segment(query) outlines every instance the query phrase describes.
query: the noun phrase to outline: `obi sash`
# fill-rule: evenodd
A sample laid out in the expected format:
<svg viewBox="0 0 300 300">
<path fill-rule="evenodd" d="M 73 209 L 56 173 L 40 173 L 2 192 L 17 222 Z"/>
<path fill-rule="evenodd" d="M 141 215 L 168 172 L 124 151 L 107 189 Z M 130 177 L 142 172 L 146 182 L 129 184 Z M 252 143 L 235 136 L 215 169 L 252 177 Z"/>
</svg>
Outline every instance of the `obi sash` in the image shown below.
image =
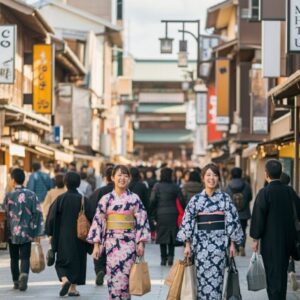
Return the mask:
<svg viewBox="0 0 300 300">
<path fill-rule="evenodd" d="M 112 213 L 114 214 L 109 214 L 107 218 L 107 230 L 133 230 L 135 226 L 135 220 L 133 215 L 131 214 L 124 214 Z"/>
<path fill-rule="evenodd" d="M 196 218 L 197 223 L 199 231 L 200 230 L 209 230 L 207 231 L 214 230 L 224 230 L 225 228 L 225 217 L 224 212 L 220 212 L 218 213 L 200 213 Z"/>
</svg>

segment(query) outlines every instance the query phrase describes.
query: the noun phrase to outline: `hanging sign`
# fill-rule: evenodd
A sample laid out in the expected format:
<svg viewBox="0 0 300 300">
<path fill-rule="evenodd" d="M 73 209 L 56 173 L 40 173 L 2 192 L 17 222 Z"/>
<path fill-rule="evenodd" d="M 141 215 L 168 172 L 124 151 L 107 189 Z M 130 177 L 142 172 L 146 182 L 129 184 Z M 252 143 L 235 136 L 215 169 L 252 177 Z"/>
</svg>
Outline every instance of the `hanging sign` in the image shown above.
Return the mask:
<svg viewBox="0 0 300 300">
<path fill-rule="evenodd" d="M 289 53 L 294 52 L 300 52 L 300 0 L 288 0 L 287 3 L 288 3 L 287 8 L 287 41 L 288 45 L 287 49 Z"/>
<path fill-rule="evenodd" d="M 0 84 L 13 84 L 15 80 L 15 60 L 16 38 L 16 25 L 4 25 L 0 27 Z"/>
<path fill-rule="evenodd" d="M 197 120 L 197 124 L 202 125 L 208 124 L 207 123 L 207 93 L 196 93 L 196 108 Z"/>
<path fill-rule="evenodd" d="M 36 44 L 33 48 L 33 108 L 35 112 L 43 114 L 52 114 L 53 87 L 53 50 L 52 45 L 44 44 Z"/>
</svg>

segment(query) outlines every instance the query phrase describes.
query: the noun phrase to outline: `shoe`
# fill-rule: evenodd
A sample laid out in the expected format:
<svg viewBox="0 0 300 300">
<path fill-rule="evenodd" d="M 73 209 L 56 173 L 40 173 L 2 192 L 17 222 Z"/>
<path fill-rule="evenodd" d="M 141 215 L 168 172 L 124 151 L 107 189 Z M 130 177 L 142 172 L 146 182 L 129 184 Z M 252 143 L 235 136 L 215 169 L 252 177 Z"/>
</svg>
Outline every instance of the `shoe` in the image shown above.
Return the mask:
<svg viewBox="0 0 300 300">
<path fill-rule="evenodd" d="M 13 289 L 19 289 L 19 281 L 14 281 L 14 284 Z"/>
<path fill-rule="evenodd" d="M 244 247 L 240 247 L 239 250 L 239 255 L 243 257 L 245 257 L 246 256 L 245 249 Z"/>
<path fill-rule="evenodd" d="M 28 274 L 24 273 L 21 273 L 19 277 L 19 281 L 18 283 L 20 292 L 21 291 L 25 291 L 27 290 Z"/>
<path fill-rule="evenodd" d="M 161 262 L 160 265 L 162 266 L 166 266 L 167 262 L 167 258 L 161 258 Z"/>
<path fill-rule="evenodd" d="M 297 291 L 298 289 L 298 284 L 295 272 L 290 272 L 289 274 L 291 286 L 293 291 Z"/>
<path fill-rule="evenodd" d="M 172 266 L 173 265 L 174 257 L 169 257 L 168 260 L 168 266 Z"/>
<path fill-rule="evenodd" d="M 103 271 L 99 271 L 96 276 L 96 278 L 95 282 L 97 286 L 102 286 L 104 282 L 105 272 Z"/>
<path fill-rule="evenodd" d="M 77 291 L 73 292 L 69 292 L 68 295 L 68 296 L 72 297 L 75 297 L 80 296 L 80 293 Z"/>
<path fill-rule="evenodd" d="M 68 281 L 65 282 L 65 284 L 64 282 L 60 291 L 59 296 L 63 297 L 64 296 L 67 294 L 71 285 L 72 284 Z"/>
</svg>

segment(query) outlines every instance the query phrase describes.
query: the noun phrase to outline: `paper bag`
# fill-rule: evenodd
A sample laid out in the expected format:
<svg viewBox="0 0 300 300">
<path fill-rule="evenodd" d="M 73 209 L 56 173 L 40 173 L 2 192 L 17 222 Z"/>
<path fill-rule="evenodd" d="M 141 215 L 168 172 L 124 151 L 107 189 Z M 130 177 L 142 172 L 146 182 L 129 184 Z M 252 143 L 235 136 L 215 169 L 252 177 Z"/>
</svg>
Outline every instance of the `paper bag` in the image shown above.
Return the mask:
<svg viewBox="0 0 300 300">
<path fill-rule="evenodd" d="M 173 282 L 175 275 L 177 271 L 178 266 L 179 268 L 180 261 L 178 260 L 177 259 L 171 268 L 166 278 L 165 279 L 164 284 L 168 286 L 171 286 Z"/>
<path fill-rule="evenodd" d="M 180 297 L 183 279 L 185 267 L 185 261 L 182 261 L 180 260 L 175 273 L 173 281 L 171 285 L 168 293 L 167 300 L 180 300 Z"/>
<path fill-rule="evenodd" d="M 130 272 L 129 281 L 129 293 L 130 295 L 141 296 L 151 291 L 151 282 L 150 278 L 148 265 L 143 259 L 143 258 L 140 259 L 138 258 L 132 267 Z"/>
<path fill-rule="evenodd" d="M 197 300 L 197 282 L 195 269 L 194 264 L 190 263 L 187 263 L 184 270 L 184 274 L 182 284 L 180 298 L 180 300 Z"/>
<path fill-rule="evenodd" d="M 38 273 L 42 272 L 45 268 L 45 259 L 42 248 L 41 244 L 37 242 L 32 242 L 31 247 L 30 266 L 32 272 L 34 273 Z"/>
</svg>

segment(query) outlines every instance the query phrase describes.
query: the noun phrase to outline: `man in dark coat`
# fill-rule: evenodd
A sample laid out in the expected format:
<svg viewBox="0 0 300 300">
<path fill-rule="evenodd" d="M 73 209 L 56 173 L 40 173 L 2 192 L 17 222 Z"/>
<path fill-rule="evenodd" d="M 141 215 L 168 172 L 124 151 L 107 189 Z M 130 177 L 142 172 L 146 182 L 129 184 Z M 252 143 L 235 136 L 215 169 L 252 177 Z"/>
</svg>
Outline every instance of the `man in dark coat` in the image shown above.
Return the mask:
<svg viewBox="0 0 300 300">
<path fill-rule="evenodd" d="M 236 167 L 231 170 L 231 179 L 225 191 L 225 192 L 229 194 L 233 200 L 234 204 L 236 204 L 234 200 L 236 199 L 240 199 L 240 203 L 236 207 L 238 211 L 240 221 L 245 238 L 242 245 L 239 248 L 239 252 L 242 257 L 246 255 L 245 251 L 246 237 L 246 230 L 248 221 L 251 217 L 250 208 L 250 203 L 252 199 L 252 193 L 250 185 L 242 178 L 242 168 Z"/>
<path fill-rule="evenodd" d="M 89 206 L 91 207 L 91 211 L 93 216 L 95 215 L 98 204 L 98 203 L 103 196 L 113 191 L 114 185 L 111 178 L 112 174 L 113 167 L 108 167 L 105 172 L 105 178 L 107 183 L 108 184 L 96 190 L 95 190 L 88 200 Z M 96 274 L 96 278 L 95 283 L 99 286 L 103 285 L 104 279 L 104 277 L 106 273 L 106 258 L 105 251 L 104 251 L 98 260 L 94 259 L 94 269 Z"/>
<path fill-rule="evenodd" d="M 86 273 L 87 253 L 91 253 L 92 251 L 91 245 L 77 238 L 77 220 L 82 204 L 82 197 L 77 190 L 80 184 L 80 175 L 74 172 L 68 172 L 65 177 L 65 183 L 67 187 L 67 192 L 59 196 L 50 208 L 46 223 L 46 231 L 47 235 L 51 236 L 51 244 L 52 248 L 56 253 L 56 262 L 55 267 L 59 280 L 62 281 L 62 287 L 60 291 L 60 296 L 64 296 L 68 293 L 69 296 L 79 296 L 79 293 L 76 289 L 76 285 L 85 285 Z M 85 213 L 87 218 L 92 221 L 93 216 L 89 207 L 84 198 Z"/>
<path fill-rule="evenodd" d="M 267 291 L 269 299 L 274 300 L 282 300 L 286 299 L 288 261 L 290 256 L 295 256 L 295 245 L 296 233 L 294 223 L 293 202 L 297 204 L 297 195 L 292 189 L 280 182 L 280 178 L 282 171 L 282 165 L 278 160 L 272 159 L 267 162 L 265 167 L 266 179 L 269 184 L 258 192 L 252 214 L 252 220 L 250 230 L 250 235 L 253 239 L 253 250 L 257 253 L 260 239 L 261 245 L 261 252 L 263 259 L 266 273 L 267 283 Z"/>
</svg>

